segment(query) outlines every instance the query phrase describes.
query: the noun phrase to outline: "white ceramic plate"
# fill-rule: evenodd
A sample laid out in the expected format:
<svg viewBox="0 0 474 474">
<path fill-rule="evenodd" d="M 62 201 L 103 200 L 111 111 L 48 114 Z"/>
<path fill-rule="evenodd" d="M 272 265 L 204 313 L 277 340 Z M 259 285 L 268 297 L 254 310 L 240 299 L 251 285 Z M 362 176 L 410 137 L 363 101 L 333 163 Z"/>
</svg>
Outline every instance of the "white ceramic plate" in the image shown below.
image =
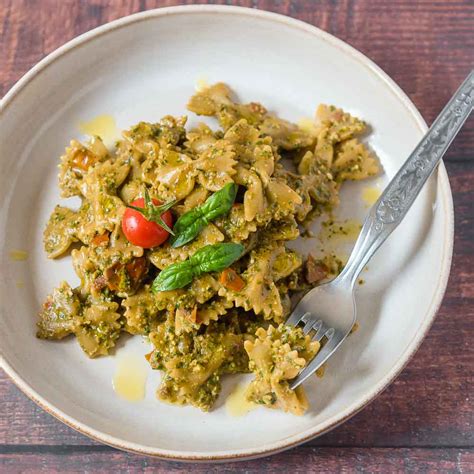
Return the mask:
<svg viewBox="0 0 474 474">
<path fill-rule="evenodd" d="M 432 322 L 445 290 L 451 261 L 453 230 L 452 199 L 444 166 L 433 176 L 403 223 L 371 262 L 357 297 L 361 326 L 330 362 L 325 377 L 306 384 L 312 408 L 302 418 L 261 408 L 239 419 L 228 415 L 221 398 L 211 413 L 165 405 L 154 398 L 160 374 L 149 374 L 145 401 L 133 404 L 117 398 L 110 383 L 116 366 L 116 357 L 87 360 L 74 339 L 58 343 L 35 339 L 36 314 L 47 293 L 63 279 L 76 282 L 69 258 L 49 262 L 42 249 L 42 229 L 59 196 L 56 180 L 58 158 L 71 137 L 81 138 L 77 123 L 101 114 L 113 114 L 121 130 L 140 120 L 155 121 L 165 114 L 184 114 L 186 102 L 198 78 L 229 83 L 244 101 L 257 100 L 291 120 L 312 115 L 317 103 L 334 103 L 367 120 L 374 128 L 368 142 L 380 158 L 386 173 L 381 181 L 391 178 L 427 128 L 416 108 L 390 78 L 363 55 L 337 39 L 309 25 L 285 17 L 255 10 L 212 6 L 190 6 L 156 10 L 118 20 L 75 39 L 48 56 L 22 78 L 2 101 L 0 139 L 2 153 L 0 162 L 1 302 L 0 341 L 4 368 L 22 390 L 46 410 L 87 435 L 118 448 L 174 459 L 206 459 L 247 458 L 276 452 L 326 432 L 361 409 L 390 383 L 415 351 Z M 360 195 L 365 184 L 348 184 L 342 192 L 341 216 L 361 219 L 367 209 Z M 117 354 L 129 351 L 144 354 L 150 348 L 138 337 L 123 340 Z M 30 257 L 24 262 L 11 261 L 12 249 L 25 249 Z M 228 394 L 238 379 L 229 376 L 222 392 Z M 306 242 L 306 248 L 318 245 Z"/>
</svg>

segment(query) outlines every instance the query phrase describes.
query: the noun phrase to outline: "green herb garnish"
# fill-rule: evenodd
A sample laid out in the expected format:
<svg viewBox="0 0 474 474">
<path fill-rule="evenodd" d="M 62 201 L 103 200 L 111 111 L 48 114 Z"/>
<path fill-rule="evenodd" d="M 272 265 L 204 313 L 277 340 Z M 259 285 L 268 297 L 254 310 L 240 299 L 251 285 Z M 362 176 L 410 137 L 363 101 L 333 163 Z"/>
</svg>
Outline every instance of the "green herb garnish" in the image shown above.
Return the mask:
<svg viewBox="0 0 474 474">
<path fill-rule="evenodd" d="M 186 260 L 169 266 L 162 270 L 152 284 L 152 290 L 155 292 L 172 290 L 184 287 L 192 282 L 194 278 L 198 277 L 204 273 L 222 271 L 240 258 L 244 251 L 244 245 L 233 243 L 217 243 L 219 244 L 209 245 L 203 247 Z"/>
<path fill-rule="evenodd" d="M 236 197 L 238 186 L 234 183 L 228 183 L 221 189 L 212 195 L 201 205 L 183 214 L 176 222 L 174 226 L 175 237 L 170 241 L 173 248 L 180 247 L 191 241 L 213 220 L 220 216 L 227 214 L 231 209 Z"/>
</svg>

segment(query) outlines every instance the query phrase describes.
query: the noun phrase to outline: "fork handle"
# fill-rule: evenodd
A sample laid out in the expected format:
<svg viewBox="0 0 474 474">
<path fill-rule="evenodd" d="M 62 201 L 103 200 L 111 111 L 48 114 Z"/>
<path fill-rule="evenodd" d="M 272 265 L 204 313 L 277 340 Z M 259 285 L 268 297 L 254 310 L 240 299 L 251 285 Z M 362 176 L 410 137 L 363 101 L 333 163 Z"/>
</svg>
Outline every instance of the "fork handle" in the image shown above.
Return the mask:
<svg viewBox="0 0 474 474">
<path fill-rule="evenodd" d="M 358 238 L 347 264 L 337 279 L 344 280 L 353 286 L 360 273 L 374 253 L 400 223 L 412 205 L 427 180 L 434 170 L 473 109 L 474 97 L 474 69 L 468 76 L 434 122 L 426 134 L 388 185 L 381 196 L 373 206 L 365 220 Z"/>
</svg>

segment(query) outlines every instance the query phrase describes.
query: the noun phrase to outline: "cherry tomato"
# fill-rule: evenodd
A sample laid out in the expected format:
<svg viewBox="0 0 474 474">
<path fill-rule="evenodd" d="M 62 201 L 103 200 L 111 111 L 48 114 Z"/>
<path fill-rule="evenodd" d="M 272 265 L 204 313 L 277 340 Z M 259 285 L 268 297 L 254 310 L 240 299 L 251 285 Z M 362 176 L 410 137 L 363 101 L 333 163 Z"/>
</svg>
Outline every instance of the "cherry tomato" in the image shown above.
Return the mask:
<svg viewBox="0 0 474 474">
<path fill-rule="evenodd" d="M 127 207 L 122 218 L 122 229 L 127 239 L 133 244 L 145 248 L 152 248 L 160 245 L 168 239 L 169 233 L 157 223 L 146 219 L 146 217 L 138 211 Z M 172 228 L 173 221 L 172 212 L 168 210 L 161 215 L 161 217 L 168 227 Z M 133 206 L 139 208 L 145 208 L 145 201 L 142 197 L 130 203 Z M 153 199 L 152 202 L 156 207 L 162 204 L 159 200 Z"/>
</svg>

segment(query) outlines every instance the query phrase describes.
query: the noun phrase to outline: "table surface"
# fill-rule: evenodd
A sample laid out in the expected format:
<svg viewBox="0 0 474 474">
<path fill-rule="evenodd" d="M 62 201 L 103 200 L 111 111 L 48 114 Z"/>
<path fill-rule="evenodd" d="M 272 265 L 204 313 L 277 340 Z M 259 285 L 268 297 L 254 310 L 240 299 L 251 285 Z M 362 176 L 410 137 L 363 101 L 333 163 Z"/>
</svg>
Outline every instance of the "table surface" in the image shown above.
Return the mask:
<svg viewBox="0 0 474 474">
<path fill-rule="evenodd" d="M 343 471 L 380 472 L 474 472 L 474 336 L 474 121 L 472 116 L 448 153 L 446 161 L 454 198 L 456 221 L 453 266 L 446 294 L 435 323 L 418 352 L 395 382 L 377 399 L 352 419 L 328 434 L 289 451 L 260 460 L 214 466 L 172 463 L 121 452 L 93 441 L 67 427 L 43 411 L 18 390 L 0 370 L 0 397 L 2 401 L 0 420 L 0 472 L 68 471 L 120 472 L 125 471 L 184 472 L 192 471 L 301 472 Z M 470 0 L 421 1 L 409 0 L 249 0 L 235 1 L 111 0 L 0 0 L 0 96 L 4 95 L 23 74 L 47 54 L 79 34 L 117 18 L 146 9 L 179 4 L 206 3 L 231 4 L 270 10 L 303 20 L 331 33 L 359 49 L 385 70 L 409 95 L 428 123 L 432 121 L 465 76 L 474 66 L 474 2 Z"/>
</svg>

